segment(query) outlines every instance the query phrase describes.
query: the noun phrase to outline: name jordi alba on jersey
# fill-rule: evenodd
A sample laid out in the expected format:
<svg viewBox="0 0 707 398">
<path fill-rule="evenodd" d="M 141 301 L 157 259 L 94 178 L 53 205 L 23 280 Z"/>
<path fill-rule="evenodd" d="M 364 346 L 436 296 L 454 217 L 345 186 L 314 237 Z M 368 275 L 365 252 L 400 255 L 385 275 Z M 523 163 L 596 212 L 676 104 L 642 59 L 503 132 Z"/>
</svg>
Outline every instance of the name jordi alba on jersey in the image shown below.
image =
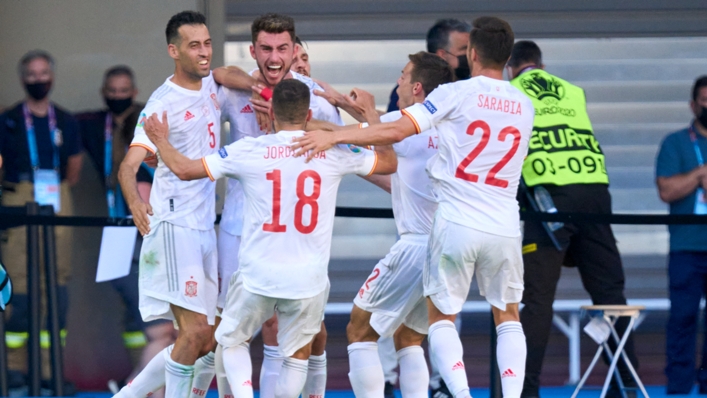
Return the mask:
<svg viewBox="0 0 707 398">
<path fill-rule="evenodd" d="M 161 118 L 162 112 L 166 110 L 169 127 L 169 141 L 179 152 L 192 159 L 197 159 L 213 153 L 219 148 L 220 126 L 220 106 L 217 99 L 217 87 L 211 76 L 202 79 L 202 87 L 199 91 L 182 88 L 167 79 L 164 84 L 153 93 L 141 115 L 132 144 L 145 147 L 154 153 L 156 149 L 144 132 L 144 119 L 155 113 Z M 199 230 L 212 230 L 215 219 L 215 184 L 207 179 L 188 181 L 182 181 L 160 160 L 157 167 L 151 191 L 150 203 L 153 208 L 155 222 L 167 221 L 173 224 Z"/>
<path fill-rule="evenodd" d="M 245 192 L 245 215 L 239 258 L 239 267 L 246 289 L 253 293 L 271 297 L 298 299 L 315 296 L 326 288 L 328 281 L 327 273 L 337 192 L 342 177 L 347 174 L 368 175 L 375 167 L 376 157 L 373 152 L 358 147 L 338 146 L 318 155 L 310 163 L 305 163 L 304 158 L 295 158 L 291 147 L 293 138 L 302 135 L 303 131 L 282 131 L 275 134 L 253 138 L 246 138 L 223 148 L 218 154 L 207 156 L 204 163 L 210 176 L 215 179 L 224 176 L 239 179 Z"/>
<path fill-rule="evenodd" d="M 519 215 L 516 194 L 522 167 L 532 129 L 534 109 L 529 99 L 508 82 L 480 76 L 468 80 L 442 85 L 430 93 L 423 104 L 416 104 L 404 110 L 420 130 L 432 128 L 437 132 L 439 152 L 428 162 L 428 172 L 433 181 L 434 192 L 439 202 L 439 213 L 447 220 L 497 235 L 514 237 L 520 235 Z"/>
</svg>

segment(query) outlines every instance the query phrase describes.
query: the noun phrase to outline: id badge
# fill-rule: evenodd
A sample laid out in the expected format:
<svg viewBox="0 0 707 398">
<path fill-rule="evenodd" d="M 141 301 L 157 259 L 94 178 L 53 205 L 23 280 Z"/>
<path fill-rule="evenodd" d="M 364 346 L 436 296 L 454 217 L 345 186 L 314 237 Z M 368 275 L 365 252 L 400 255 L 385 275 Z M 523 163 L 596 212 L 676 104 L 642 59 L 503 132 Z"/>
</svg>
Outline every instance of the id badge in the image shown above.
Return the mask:
<svg viewBox="0 0 707 398">
<path fill-rule="evenodd" d="M 698 188 L 696 192 L 696 200 L 694 212 L 697 215 L 703 215 L 707 214 L 707 202 L 705 199 L 705 190 L 702 188 Z"/>
<path fill-rule="evenodd" d="M 53 205 L 55 213 L 59 213 L 61 208 L 60 197 L 60 181 L 58 171 L 51 169 L 41 169 L 34 171 L 34 195 L 35 201 L 41 205 Z"/>
</svg>

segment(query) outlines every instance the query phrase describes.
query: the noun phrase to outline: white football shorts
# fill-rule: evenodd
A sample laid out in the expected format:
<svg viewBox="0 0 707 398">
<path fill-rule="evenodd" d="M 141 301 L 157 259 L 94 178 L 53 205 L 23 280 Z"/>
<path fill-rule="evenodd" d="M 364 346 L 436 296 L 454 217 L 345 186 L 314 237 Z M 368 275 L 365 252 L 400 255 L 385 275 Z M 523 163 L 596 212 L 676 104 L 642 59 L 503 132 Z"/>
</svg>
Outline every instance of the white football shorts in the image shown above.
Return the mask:
<svg viewBox="0 0 707 398">
<path fill-rule="evenodd" d="M 521 250 L 521 237 L 508 237 L 491 234 L 448 221 L 437 213 L 434 220 L 430 242 L 429 254 L 423 272 L 424 296 L 429 296 L 434 304 L 442 313 L 450 315 L 459 313 L 467 298 L 474 273 L 476 274 L 480 293 L 494 307 L 505 310 L 508 303 L 518 303 L 522 300 L 523 286 L 523 266 Z"/>
<path fill-rule="evenodd" d="M 240 236 L 230 234 L 223 229 L 219 229 L 218 236 L 218 278 L 219 288 L 217 304 L 218 308 L 223 309 L 226 301 L 226 297 L 231 277 L 238 269 L 239 263 L 238 256 L 241 240 Z"/>
<path fill-rule="evenodd" d="M 405 234 L 392 246 L 390 251 L 375 267 L 359 291 L 354 300 L 356 306 L 371 313 L 370 326 L 382 337 L 392 336 L 401 324 L 421 334 L 427 334 L 429 328 L 426 301 L 423 293 L 422 273 L 427 254 L 429 235 Z"/>
<path fill-rule="evenodd" d="M 177 226 L 165 221 L 154 225 L 150 234 L 144 237 L 140 255 L 139 268 L 139 305 L 142 318 L 146 322 L 158 319 L 167 319 L 175 321 L 170 305 L 175 306 L 206 315 L 209 324 L 214 325 L 218 285 L 216 236 L 214 229 L 203 231 Z"/>
<path fill-rule="evenodd" d="M 268 297 L 252 293 L 245 289 L 240 272 L 236 272 L 232 276 L 224 308 L 221 317 L 221 321 L 215 333 L 216 340 L 225 348 L 235 346 L 249 340 L 258 328 L 274 314 L 278 317 L 278 332 L 277 337 L 279 349 L 283 356 L 290 357 L 301 348 L 310 343 L 320 330 L 322 319 L 329 293 L 329 286 L 323 291 L 313 297 L 302 299 L 285 299 Z"/>
</svg>

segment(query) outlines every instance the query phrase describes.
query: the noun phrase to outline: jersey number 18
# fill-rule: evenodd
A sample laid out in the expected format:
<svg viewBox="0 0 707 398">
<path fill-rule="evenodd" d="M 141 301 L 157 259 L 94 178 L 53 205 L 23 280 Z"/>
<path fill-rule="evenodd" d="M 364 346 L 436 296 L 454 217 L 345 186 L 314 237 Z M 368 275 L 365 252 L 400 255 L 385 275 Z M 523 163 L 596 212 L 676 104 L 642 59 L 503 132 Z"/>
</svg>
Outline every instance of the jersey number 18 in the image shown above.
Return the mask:
<svg viewBox="0 0 707 398">
<path fill-rule="evenodd" d="M 294 223 L 296 230 L 303 234 L 310 234 L 317 226 L 319 209 L 317 199 L 319 198 L 321 189 L 321 177 L 315 170 L 305 170 L 297 177 L 296 193 L 298 200 L 295 206 Z M 276 169 L 266 174 L 266 179 L 273 182 L 273 201 L 272 222 L 263 224 L 263 230 L 267 232 L 286 232 L 287 226 L 280 223 L 281 209 L 281 170 Z M 305 206 L 310 206 L 311 208 L 309 224 L 305 225 L 303 221 L 303 211 Z M 313 181 L 313 189 L 311 194 L 307 195 L 305 192 L 305 182 L 310 177 Z"/>
</svg>

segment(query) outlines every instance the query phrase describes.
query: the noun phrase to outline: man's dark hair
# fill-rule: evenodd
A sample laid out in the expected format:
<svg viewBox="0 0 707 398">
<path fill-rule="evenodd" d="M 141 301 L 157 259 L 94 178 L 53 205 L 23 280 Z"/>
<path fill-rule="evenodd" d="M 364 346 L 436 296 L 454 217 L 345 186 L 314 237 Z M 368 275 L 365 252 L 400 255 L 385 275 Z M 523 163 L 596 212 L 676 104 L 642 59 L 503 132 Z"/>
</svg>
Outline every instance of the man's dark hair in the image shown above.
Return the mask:
<svg viewBox="0 0 707 398">
<path fill-rule="evenodd" d="M 302 47 L 303 47 L 303 43 L 299 37 L 300 36 L 295 36 L 295 44 L 297 44 L 301 46 Z"/>
<path fill-rule="evenodd" d="M 49 65 L 51 70 L 54 72 L 55 62 L 52 56 L 46 51 L 37 49 L 30 51 L 23 55 L 18 64 L 18 73 L 21 79 L 26 76 L 26 69 L 29 63 L 35 60 L 40 58 L 45 60 Z"/>
<path fill-rule="evenodd" d="M 305 84 L 295 79 L 285 79 L 276 85 L 273 91 L 272 100 L 273 113 L 276 120 L 281 123 L 300 124 L 305 123 L 310 104 L 310 90 Z"/>
<path fill-rule="evenodd" d="M 296 37 L 295 32 L 295 23 L 293 18 L 285 15 L 272 13 L 268 13 L 257 18 L 253 22 L 251 28 L 252 38 L 252 42 L 255 43 L 257 39 L 258 34 L 262 31 L 276 34 L 284 32 L 289 32 L 292 41 L 294 42 Z"/>
<path fill-rule="evenodd" d="M 413 66 L 411 74 L 411 80 L 413 83 L 418 82 L 422 84 L 423 89 L 425 96 L 429 95 L 432 91 L 440 85 L 454 81 L 454 74 L 448 63 L 440 57 L 434 54 L 422 51 L 415 54 L 411 54 L 408 56 Z"/>
<path fill-rule="evenodd" d="M 472 29 L 468 23 L 455 19 L 440 19 L 428 31 L 426 40 L 427 42 L 427 52 L 434 53 L 439 49 L 447 49 L 449 45 L 449 37 L 451 32 L 456 32 L 467 33 Z"/>
<path fill-rule="evenodd" d="M 542 54 L 540 48 L 534 41 L 524 40 L 515 43 L 512 49 L 510 58 L 508 61 L 507 65 L 514 68 L 524 64 L 531 63 L 539 67 L 542 65 Z"/>
<path fill-rule="evenodd" d="M 135 81 L 134 74 L 132 70 L 129 66 L 125 65 L 118 65 L 110 68 L 106 71 L 104 75 L 103 86 L 106 89 L 108 81 L 111 77 L 120 76 L 126 76 L 130 79 L 132 87 L 135 88 Z"/>
<path fill-rule="evenodd" d="M 206 19 L 204 15 L 196 11 L 183 11 L 171 17 L 166 28 L 166 38 L 168 44 L 176 44 L 180 41 L 180 36 L 178 31 L 181 26 L 186 25 L 199 25 L 201 24 L 206 25 Z"/>
<path fill-rule="evenodd" d="M 514 34 L 509 24 L 505 21 L 496 17 L 486 17 L 480 17 L 473 21 L 473 26 L 470 35 L 470 47 L 474 49 L 479 56 L 481 64 L 486 67 L 503 68 L 508 60 L 512 50 L 514 41 Z"/>
<path fill-rule="evenodd" d="M 692 100 L 693 102 L 697 102 L 699 96 L 699 92 L 703 87 L 707 87 L 707 75 L 703 75 L 696 79 L 692 88 Z"/>
</svg>

